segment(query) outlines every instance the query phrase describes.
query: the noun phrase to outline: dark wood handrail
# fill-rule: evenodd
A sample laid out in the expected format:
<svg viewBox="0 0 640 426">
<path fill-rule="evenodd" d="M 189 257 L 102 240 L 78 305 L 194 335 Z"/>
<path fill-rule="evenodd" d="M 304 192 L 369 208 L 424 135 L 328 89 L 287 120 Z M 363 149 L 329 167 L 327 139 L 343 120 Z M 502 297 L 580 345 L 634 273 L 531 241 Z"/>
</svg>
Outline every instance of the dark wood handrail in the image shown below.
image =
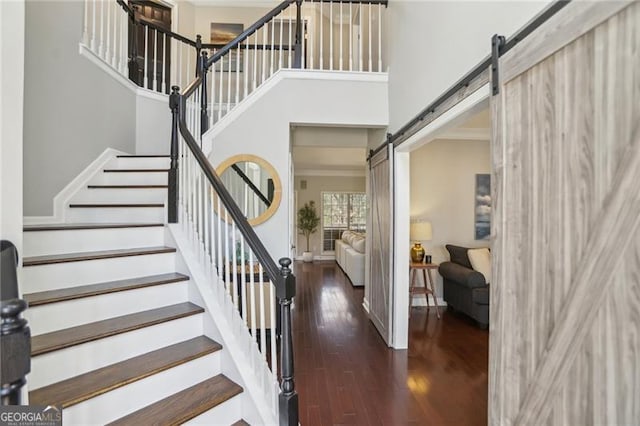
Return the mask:
<svg viewBox="0 0 640 426">
<path fill-rule="evenodd" d="M 205 64 L 206 69 L 210 69 L 211 65 L 218 61 L 231 50 L 237 47 L 242 42 L 261 28 L 279 14 L 290 6 L 291 4 L 296 3 L 296 0 L 285 0 L 253 24 L 234 39 L 212 55 Z"/>
<path fill-rule="evenodd" d="M 232 219 L 261 264 L 269 277 L 277 288 L 284 286 L 283 280 L 279 268 L 232 197 L 222 182 L 209 161 L 204 154 L 188 128 L 186 120 L 186 104 L 188 93 L 191 95 L 200 82 L 200 77 L 189 86 L 189 90 L 185 90 L 182 95 L 173 92 L 171 96 L 180 96 L 179 109 L 179 130 L 187 146 L 194 156 L 204 175 L 209 182 L 227 210 Z"/>
<path fill-rule="evenodd" d="M 234 163 L 231 167 L 234 171 L 249 187 L 252 191 L 267 207 L 271 207 L 271 202 L 263 193 L 240 168 Z"/>
</svg>

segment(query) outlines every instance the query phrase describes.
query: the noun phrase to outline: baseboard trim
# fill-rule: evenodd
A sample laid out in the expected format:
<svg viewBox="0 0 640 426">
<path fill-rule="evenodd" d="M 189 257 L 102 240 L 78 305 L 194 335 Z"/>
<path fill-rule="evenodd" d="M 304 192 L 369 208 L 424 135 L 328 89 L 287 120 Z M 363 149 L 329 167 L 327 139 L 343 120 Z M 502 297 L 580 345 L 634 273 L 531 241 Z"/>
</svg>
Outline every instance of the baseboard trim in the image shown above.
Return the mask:
<svg viewBox="0 0 640 426">
<path fill-rule="evenodd" d="M 313 257 L 313 261 L 328 261 L 335 260 L 335 255 L 318 255 Z M 302 261 L 304 257 L 300 256 L 296 256 L 294 260 L 297 261 Z"/>
<path fill-rule="evenodd" d="M 367 298 L 365 298 L 367 297 L 363 298 L 363 302 L 362 305 L 366 313 L 368 314 L 370 313 L 369 302 Z"/>
</svg>

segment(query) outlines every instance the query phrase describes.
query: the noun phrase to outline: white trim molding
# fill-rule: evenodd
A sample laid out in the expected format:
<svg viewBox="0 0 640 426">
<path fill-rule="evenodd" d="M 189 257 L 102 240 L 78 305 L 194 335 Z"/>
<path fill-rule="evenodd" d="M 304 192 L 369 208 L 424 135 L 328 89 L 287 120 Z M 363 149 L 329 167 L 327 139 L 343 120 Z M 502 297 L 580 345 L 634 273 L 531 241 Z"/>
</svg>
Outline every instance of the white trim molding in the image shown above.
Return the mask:
<svg viewBox="0 0 640 426">
<path fill-rule="evenodd" d="M 118 155 L 128 155 L 128 153 L 111 148 L 107 148 L 97 159 L 92 162 L 79 174 L 70 182 L 54 197 L 53 204 L 53 216 L 24 216 L 24 225 L 37 224 L 64 223 L 66 218 L 65 216 L 66 206 L 74 195 L 86 186 L 91 179 L 103 169 L 106 164 Z"/>
</svg>

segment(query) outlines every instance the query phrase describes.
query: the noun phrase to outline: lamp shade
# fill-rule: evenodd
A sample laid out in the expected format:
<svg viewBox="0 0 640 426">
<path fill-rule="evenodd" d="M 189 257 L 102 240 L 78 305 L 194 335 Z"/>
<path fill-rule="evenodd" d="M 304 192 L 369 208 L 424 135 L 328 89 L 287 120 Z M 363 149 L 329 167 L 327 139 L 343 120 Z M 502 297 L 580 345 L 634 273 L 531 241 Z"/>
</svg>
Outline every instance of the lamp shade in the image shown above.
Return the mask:
<svg viewBox="0 0 640 426">
<path fill-rule="evenodd" d="M 410 236 L 411 240 L 416 241 L 428 241 L 432 239 L 432 227 L 430 222 L 424 221 L 422 222 L 415 222 L 411 224 L 410 229 Z"/>
</svg>

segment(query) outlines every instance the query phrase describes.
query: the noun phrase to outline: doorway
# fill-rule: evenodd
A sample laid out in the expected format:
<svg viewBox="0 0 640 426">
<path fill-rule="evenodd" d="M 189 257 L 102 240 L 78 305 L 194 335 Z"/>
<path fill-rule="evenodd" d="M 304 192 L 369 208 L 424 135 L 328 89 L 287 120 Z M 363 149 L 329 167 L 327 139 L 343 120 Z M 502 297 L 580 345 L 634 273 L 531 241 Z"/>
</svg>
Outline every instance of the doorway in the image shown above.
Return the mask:
<svg viewBox="0 0 640 426">
<path fill-rule="evenodd" d="M 129 25 L 129 56 L 130 60 L 129 71 L 129 79 L 139 86 L 151 90 L 167 94 L 170 92 L 170 84 L 162 84 L 170 81 L 171 38 L 165 35 L 171 31 L 171 8 L 150 0 L 130 0 L 130 5 L 142 19 L 160 28 L 166 32 L 160 31 L 145 25 L 134 25 L 130 20 Z"/>
</svg>

